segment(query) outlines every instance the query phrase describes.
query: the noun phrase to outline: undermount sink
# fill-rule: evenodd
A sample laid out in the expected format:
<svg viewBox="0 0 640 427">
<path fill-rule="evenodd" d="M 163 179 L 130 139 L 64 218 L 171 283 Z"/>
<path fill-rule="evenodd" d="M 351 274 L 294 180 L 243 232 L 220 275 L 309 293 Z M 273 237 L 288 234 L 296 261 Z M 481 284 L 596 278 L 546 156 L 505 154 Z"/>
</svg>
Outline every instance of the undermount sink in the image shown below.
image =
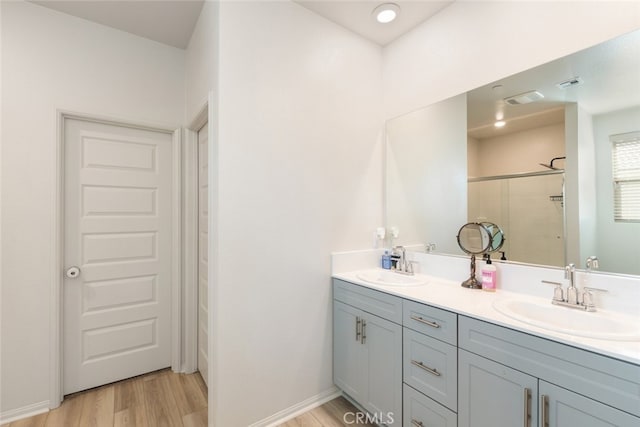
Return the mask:
<svg viewBox="0 0 640 427">
<path fill-rule="evenodd" d="M 429 282 L 425 277 L 418 274 L 414 275 L 407 275 L 388 270 L 380 269 L 375 270 L 370 270 L 362 271 L 357 273 L 357 278 L 363 281 L 379 285 L 392 286 L 418 286 L 427 284 Z"/>
<path fill-rule="evenodd" d="M 640 323 L 637 318 L 633 318 L 629 316 L 617 315 L 602 311 L 590 312 L 554 305 L 549 301 L 545 303 L 523 300 L 503 298 L 495 301 L 492 306 L 499 312 L 513 319 L 548 330 L 577 336 L 614 341 L 640 341 Z"/>
</svg>

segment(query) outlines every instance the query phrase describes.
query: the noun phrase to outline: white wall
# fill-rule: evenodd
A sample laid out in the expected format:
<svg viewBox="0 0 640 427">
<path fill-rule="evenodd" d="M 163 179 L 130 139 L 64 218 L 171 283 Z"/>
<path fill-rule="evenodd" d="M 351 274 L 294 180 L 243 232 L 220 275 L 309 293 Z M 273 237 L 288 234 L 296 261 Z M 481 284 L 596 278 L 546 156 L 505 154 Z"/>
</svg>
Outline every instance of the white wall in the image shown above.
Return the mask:
<svg viewBox="0 0 640 427">
<path fill-rule="evenodd" d="M 594 254 L 600 258 L 600 268 L 605 271 L 615 271 L 630 274 L 640 274 L 640 252 L 637 246 L 640 239 L 640 223 L 622 222 L 614 222 L 613 217 L 613 196 L 611 146 L 608 136 L 640 130 L 640 107 L 628 109 L 595 116 L 593 121 L 594 125 L 597 192 L 597 250 Z"/>
<path fill-rule="evenodd" d="M 565 173 L 566 177 L 565 192 L 565 235 L 577 237 L 567 240 L 566 259 L 568 263 L 573 263 L 580 268 L 584 268 L 584 262 L 588 256 L 597 255 L 600 251 L 596 245 L 596 176 L 592 116 L 577 104 L 566 104 L 565 111 L 566 159 Z"/>
<path fill-rule="evenodd" d="M 186 51 L 185 94 L 185 114 L 187 123 L 191 122 L 197 115 L 208 101 L 209 94 L 215 87 L 217 82 L 218 21 L 218 2 L 205 1 L 195 28 Z"/>
<path fill-rule="evenodd" d="M 53 239 L 54 168 L 56 163 L 57 109 L 178 127 L 184 118 L 184 51 L 72 17 L 30 3 L 2 1 L 0 5 L 2 9 L 2 212 L 2 328 L 0 410 L 4 414 L 21 407 L 48 403 L 50 382 L 50 296 L 53 277 L 62 273 L 52 257 Z"/>
<path fill-rule="evenodd" d="M 568 258 L 566 262 L 574 262 L 578 267 L 586 268 L 585 263 L 587 257 L 598 254 L 601 250 L 597 245 L 596 239 L 597 229 L 596 178 L 596 166 L 593 118 L 585 109 L 578 105 L 578 143 L 576 155 L 578 171 L 577 181 L 579 187 L 578 192 L 580 253 L 577 258 Z"/>
<path fill-rule="evenodd" d="M 248 426 L 313 396 L 332 390 L 330 252 L 372 246 L 374 229 L 381 224 L 382 151 L 381 134 L 381 48 L 291 2 L 224 2 L 220 4 L 219 106 L 218 157 L 219 170 L 218 231 L 211 246 L 219 248 L 219 268 L 214 299 L 210 301 L 214 319 L 212 332 L 216 356 L 213 389 L 214 421 L 217 426 Z"/>
<path fill-rule="evenodd" d="M 390 118 L 447 98 L 599 43 L 640 27 L 640 2 L 610 1 L 595 2 L 583 1 L 551 2 L 541 1 L 458 1 L 447 7 L 425 23 L 385 47 L 383 64 L 385 117 Z"/>
<path fill-rule="evenodd" d="M 206 1 L 204 5 L 186 51 L 185 89 L 186 123 L 191 124 L 206 103 L 208 107 L 208 166 L 209 188 L 208 202 L 209 222 L 208 227 L 210 239 L 209 245 L 208 280 L 209 284 L 208 295 L 209 318 L 207 327 L 208 337 L 208 373 L 209 394 L 208 419 L 214 422 L 217 409 L 216 402 L 221 389 L 217 388 L 218 381 L 216 365 L 218 360 L 217 353 L 219 347 L 216 335 L 211 337 L 212 326 L 218 315 L 217 310 L 213 310 L 214 301 L 218 300 L 218 241 L 215 237 L 219 235 L 218 207 L 218 165 L 219 161 L 218 126 L 218 85 L 219 21 L 219 2 Z"/>
<path fill-rule="evenodd" d="M 404 245 L 435 243 L 438 251 L 446 253 L 462 253 L 453 237 L 466 221 L 467 201 L 467 143 L 466 126 L 467 104 L 465 95 L 460 95 L 391 120 L 387 121 L 386 180 L 386 222 L 389 227 L 399 227 L 399 238 L 393 243 Z"/>
</svg>

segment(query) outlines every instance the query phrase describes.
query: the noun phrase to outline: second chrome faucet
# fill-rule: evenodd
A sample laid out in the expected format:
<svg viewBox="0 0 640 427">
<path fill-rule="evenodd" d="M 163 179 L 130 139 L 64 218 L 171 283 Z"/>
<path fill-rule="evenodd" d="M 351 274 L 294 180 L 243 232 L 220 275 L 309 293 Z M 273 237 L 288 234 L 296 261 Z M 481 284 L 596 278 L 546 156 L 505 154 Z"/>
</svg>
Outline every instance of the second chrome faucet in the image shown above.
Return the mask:
<svg viewBox="0 0 640 427">
<path fill-rule="evenodd" d="M 602 289 L 584 286 L 581 294 L 575 284 L 575 264 L 569 264 L 565 269 L 565 278 L 569 283 L 565 293 L 561 283 L 543 280 L 542 282 L 556 286 L 552 300 L 552 304 L 571 308 L 584 310 L 590 312 L 597 311 L 594 304 L 592 291 L 607 292 L 606 290 Z M 587 263 L 588 267 L 587 272 L 592 270 L 594 260 L 597 268 L 597 257 L 590 257 Z"/>
</svg>

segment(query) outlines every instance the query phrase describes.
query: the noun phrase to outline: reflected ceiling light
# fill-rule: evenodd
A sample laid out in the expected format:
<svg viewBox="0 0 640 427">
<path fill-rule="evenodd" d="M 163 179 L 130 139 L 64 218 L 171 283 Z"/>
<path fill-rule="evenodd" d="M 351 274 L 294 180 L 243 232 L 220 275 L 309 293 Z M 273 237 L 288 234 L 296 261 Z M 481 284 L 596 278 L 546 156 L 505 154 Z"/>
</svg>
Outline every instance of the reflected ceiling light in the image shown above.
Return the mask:
<svg viewBox="0 0 640 427">
<path fill-rule="evenodd" d="M 499 120 L 495 122 L 494 125 L 496 128 L 501 128 L 505 126 L 506 124 L 506 122 L 502 120 Z"/>
<path fill-rule="evenodd" d="M 396 19 L 400 11 L 400 7 L 398 5 L 391 3 L 386 3 L 378 6 L 374 9 L 373 14 L 377 22 L 385 24 L 391 22 Z"/>
</svg>

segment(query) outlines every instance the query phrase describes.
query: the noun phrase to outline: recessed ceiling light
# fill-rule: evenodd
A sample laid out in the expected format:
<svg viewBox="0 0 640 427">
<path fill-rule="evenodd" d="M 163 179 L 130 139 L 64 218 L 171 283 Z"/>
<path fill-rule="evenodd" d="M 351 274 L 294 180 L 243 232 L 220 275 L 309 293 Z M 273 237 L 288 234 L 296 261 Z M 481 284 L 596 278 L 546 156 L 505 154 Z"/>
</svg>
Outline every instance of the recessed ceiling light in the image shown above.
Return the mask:
<svg viewBox="0 0 640 427">
<path fill-rule="evenodd" d="M 400 7 L 398 5 L 391 3 L 386 3 L 376 7 L 373 12 L 373 15 L 378 22 L 384 24 L 389 23 L 396 19 L 400 11 Z"/>
<path fill-rule="evenodd" d="M 501 120 L 494 122 L 494 126 L 497 128 L 501 128 L 505 126 L 506 124 L 506 122 L 502 120 Z"/>
</svg>

